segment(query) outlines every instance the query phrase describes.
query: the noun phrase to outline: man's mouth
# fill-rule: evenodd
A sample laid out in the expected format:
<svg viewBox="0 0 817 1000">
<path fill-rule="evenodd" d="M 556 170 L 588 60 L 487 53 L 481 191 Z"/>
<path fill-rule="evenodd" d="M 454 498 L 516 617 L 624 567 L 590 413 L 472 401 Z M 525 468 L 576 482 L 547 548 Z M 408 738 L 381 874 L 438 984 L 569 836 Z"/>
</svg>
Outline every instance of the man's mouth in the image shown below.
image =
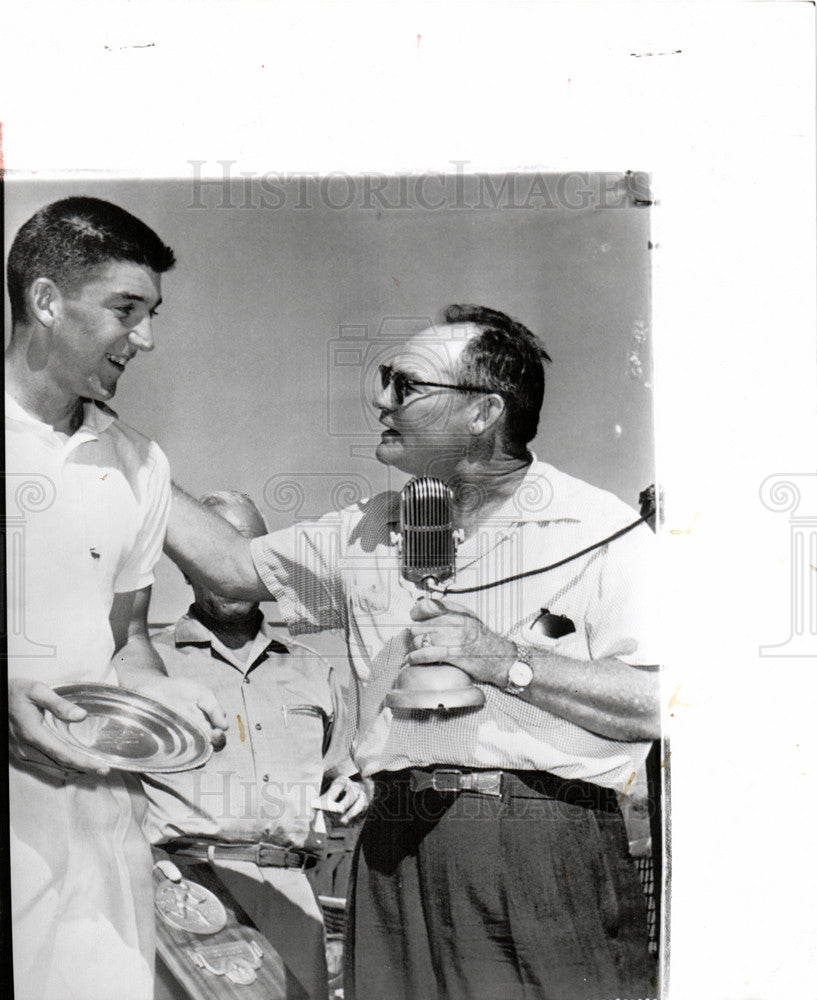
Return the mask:
<svg viewBox="0 0 817 1000">
<path fill-rule="evenodd" d="M 129 358 L 126 356 L 106 354 L 106 359 L 115 367 L 120 371 L 124 371 Z"/>
<path fill-rule="evenodd" d="M 381 440 L 386 440 L 399 438 L 400 436 L 399 432 L 398 432 L 392 428 L 385 428 L 381 433 Z"/>
</svg>

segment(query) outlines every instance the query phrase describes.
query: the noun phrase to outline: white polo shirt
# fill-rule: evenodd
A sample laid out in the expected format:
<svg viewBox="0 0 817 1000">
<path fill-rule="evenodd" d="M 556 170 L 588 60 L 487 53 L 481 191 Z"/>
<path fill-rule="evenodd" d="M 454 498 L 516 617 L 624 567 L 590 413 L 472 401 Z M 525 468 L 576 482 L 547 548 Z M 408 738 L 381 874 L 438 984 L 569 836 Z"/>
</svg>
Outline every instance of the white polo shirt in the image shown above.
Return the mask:
<svg viewBox="0 0 817 1000">
<path fill-rule="evenodd" d="M 108 618 L 115 593 L 137 590 L 153 583 L 155 565 L 161 554 L 170 502 L 170 477 L 167 459 L 157 445 L 120 421 L 114 412 L 103 405 L 85 402 L 82 426 L 70 437 L 38 420 L 6 394 L 6 511 L 8 538 L 7 576 L 9 599 L 9 675 L 39 679 L 51 685 L 82 682 L 118 683 L 110 663 L 113 641 Z"/>
<path fill-rule="evenodd" d="M 114 645 L 108 617 L 115 593 L 140 589 L 152 583 L 154 566 L 160 555 L 170 503 L 169 464 L 158 446 L 119 421 L 110 409 L 87 401 L 81 427 L 70 437 L 41 422 L 6 395 L 6 496 L 9 676 L 41 680 L 51 686 L 83 682 L 119 683 L 110 662 Z M 114 989 L 119 1000 L 149 1000 L 153 995 L 154 934 L 150 849 L 139 826 L 145 802 L 133 783 L 114 770 L 104 779 L 92 775 L 60 776 L 12 759 L 9 770 L 10 851 L 15 993 L 22 1000 L 109 1000 Z"/>
<path fill-rule="evenodd" d="M 605 738 L 488 684 L 481 684 L 487 701 L 478 711 L 394 713 L 383 704 L 410 645 L 410 609 L 421 592 L 402 578 L 397 548 L 390 538 L 399 520 L 399 494 L 385 493 L 336 513 L 253 540 L 254 564 L 294 633 L 341 627 L 346 630 L 352 665 L 359 683 L 359 714 L 354 756 L 363 774 L 437 764 L 484 768 L 547 770 L 565 778 L 587 780 L 610 787 L 622 787 L 644 760 L 650 745 Z M 552 571 L 476 593 L 449 597 L 479 617 L 492 631 L 518 642 L 580 660 L 616 657 L 636 668 L 659 662 L 651 635 L 656 624 L 651 576 L 653 533 L 643 524 L 622 537 Z M 554 563 L 603 539 L 637 519 L 635 512 L 613 495 L 535 460 L 514 495 L 458 549 L 455 589 L 496 581 Z M 547 637 L 540 622 L 544 609 L 569 619 L 575 630 L 556 638 Z"/>
</svg>

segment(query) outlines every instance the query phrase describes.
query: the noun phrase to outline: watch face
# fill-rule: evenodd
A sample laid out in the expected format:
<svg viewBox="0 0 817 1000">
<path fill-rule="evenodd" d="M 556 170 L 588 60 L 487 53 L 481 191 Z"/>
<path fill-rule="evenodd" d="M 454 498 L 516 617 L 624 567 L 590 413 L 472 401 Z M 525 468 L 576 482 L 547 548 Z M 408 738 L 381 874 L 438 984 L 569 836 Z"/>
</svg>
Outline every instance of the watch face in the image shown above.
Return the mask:
<svg viewBox="0 0 817 1000">
<path fill-rule="evenodd" d="M 525 687 L 529 685 L 533 677 L 533 671 L 531 666 L 527 663 L 521 660 L 516 660 L 510 669 L 508 678 L 509 683 L 517 687 Z"/>
</svg>

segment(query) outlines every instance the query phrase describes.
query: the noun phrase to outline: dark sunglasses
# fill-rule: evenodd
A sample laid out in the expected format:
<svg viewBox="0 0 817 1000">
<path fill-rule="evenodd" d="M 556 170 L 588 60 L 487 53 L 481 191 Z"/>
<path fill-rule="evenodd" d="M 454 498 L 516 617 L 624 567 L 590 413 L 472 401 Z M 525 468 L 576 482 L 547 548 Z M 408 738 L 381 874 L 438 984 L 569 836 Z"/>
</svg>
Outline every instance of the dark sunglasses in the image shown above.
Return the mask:
<svg viewBox="0 0 817 1000">
<path fill-rule="evenodd" d="M 397 404 L 401 406 L 407 395 L 420 387 L 429 387 L 447 389 L 466 392 L 473 392 L 489 394 L 495 392 L 495 390 L 469 385 L 456 385 L 425 381 L 413 378 L 387 364 L 381 364 L 378 369 L 380 376 L 382 388 L 386 389 L 392 386 Z"/>
</svg>

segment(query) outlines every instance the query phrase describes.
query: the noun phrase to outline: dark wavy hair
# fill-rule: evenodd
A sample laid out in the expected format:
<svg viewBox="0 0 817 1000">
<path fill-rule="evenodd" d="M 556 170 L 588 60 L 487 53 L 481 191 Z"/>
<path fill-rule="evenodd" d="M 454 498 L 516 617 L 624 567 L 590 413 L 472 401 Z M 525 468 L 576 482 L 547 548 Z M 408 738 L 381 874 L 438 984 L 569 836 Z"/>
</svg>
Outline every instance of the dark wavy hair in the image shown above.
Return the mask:
<svg viewBox="0 0 817 1000">
<path fill-rule="evenodd" d="M 86 280 L 88 270 L 108 262 L 125 261 L 149 267 L 157 273 L 164 273 L 175 265 L 175 254 L 146 224 L 119 206 L 97 198 L 77 196 L 51 203 L 38 211 L 20 228 L 12 244 L 8 258 L 7 277 L 13 323 L 24 321 L 26 314 L 26 293 L 32 282 L 41 276 L 49 278 L 65 291 L 73 291 Z"/>
<path fill-rule="evenodd" d="M 484 306 L 451 304 L 445 310 L 443 316 L 445 324 L 474 324 L 481 331 L 468 341 L 460 357 L 460 377 L 463 382 L 488 388 L 505 398 L 506 416 L 504 431 L 506 444 L 511 450 L 521 452 L 536 433 L 545 389 L 545 364 L 552 362 L 550 357 L 529 329 L 502 312 Z"/>
</svg>

